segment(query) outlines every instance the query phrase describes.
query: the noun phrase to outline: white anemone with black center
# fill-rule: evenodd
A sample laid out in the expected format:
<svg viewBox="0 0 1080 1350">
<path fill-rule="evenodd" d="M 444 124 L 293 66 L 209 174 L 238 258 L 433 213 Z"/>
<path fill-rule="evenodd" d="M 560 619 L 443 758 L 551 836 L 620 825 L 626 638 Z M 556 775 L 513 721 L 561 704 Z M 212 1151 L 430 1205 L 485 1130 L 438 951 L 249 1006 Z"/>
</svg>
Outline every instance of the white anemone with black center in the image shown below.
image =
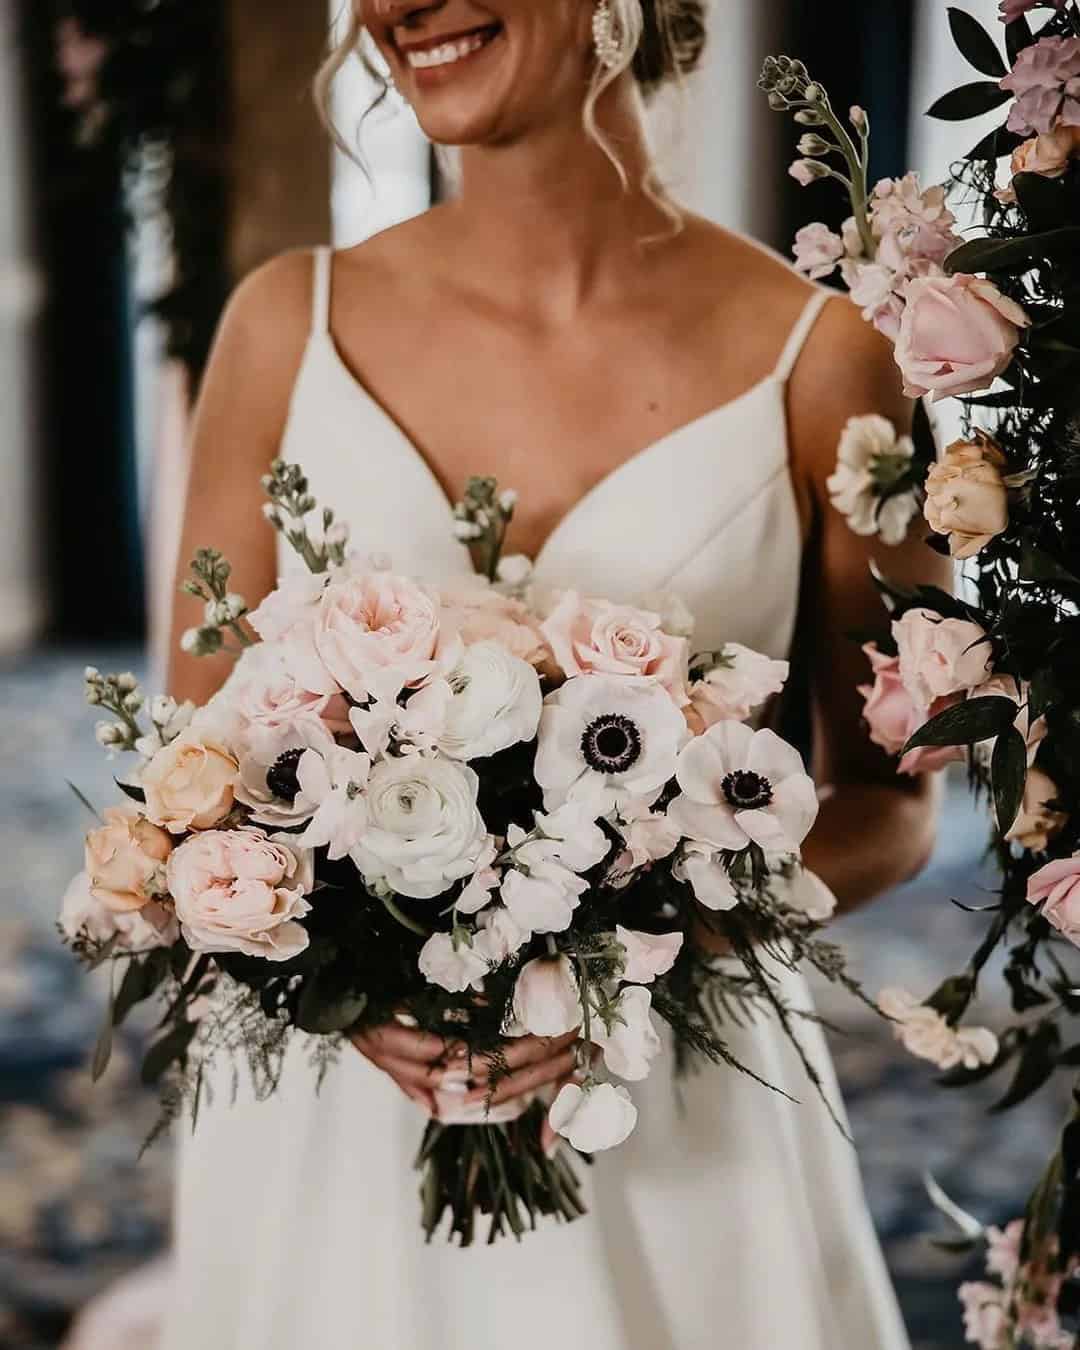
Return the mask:
<svg viewBox="0 0 1080 1350">
<path fill-rule="evenodd" d="M 298 773 L 300 758 L 306 754 L 324 758 L 337 748 L 322 724 L 312 719 L 274 730 L 266 730 L 239 759 L 240 780 L 235 789 L 236 799 L 250 807 L 255 822 L 281 828 L 304 824 L 311 818 L 319 804 L 319 799 L 308 795 L 301 785 Z"/>
<path fill-rule="evenodd" d="M 595 793 L 603 810 L 609 811 L 628 796 L 653 801 L 674 774 L 678 753 L 688 735 L 685 717 L 664 688 L 652 680 L 587 674 L 571 679 L 547 697 L 541 720 L 534 774 L 544 791 L 546 808 L 551 811 L 569 800 Z"/>
</svg>

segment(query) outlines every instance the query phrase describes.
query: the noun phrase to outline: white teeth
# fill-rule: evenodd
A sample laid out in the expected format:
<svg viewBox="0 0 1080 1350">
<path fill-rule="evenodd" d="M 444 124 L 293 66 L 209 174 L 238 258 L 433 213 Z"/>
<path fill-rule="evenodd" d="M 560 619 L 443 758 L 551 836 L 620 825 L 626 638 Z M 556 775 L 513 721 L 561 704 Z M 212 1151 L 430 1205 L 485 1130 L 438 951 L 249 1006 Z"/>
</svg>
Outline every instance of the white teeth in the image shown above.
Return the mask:
<svg viewBox="0 0 1080 1350">
<path fill-rule="evenodd" d="M 408 65 L 413 68 L 429 68 L 453 63 L 478 50 L 490 40 L 491 34 L 477 33 L 430 49 L 410 51 L 406 55 Z"/>
</svg>

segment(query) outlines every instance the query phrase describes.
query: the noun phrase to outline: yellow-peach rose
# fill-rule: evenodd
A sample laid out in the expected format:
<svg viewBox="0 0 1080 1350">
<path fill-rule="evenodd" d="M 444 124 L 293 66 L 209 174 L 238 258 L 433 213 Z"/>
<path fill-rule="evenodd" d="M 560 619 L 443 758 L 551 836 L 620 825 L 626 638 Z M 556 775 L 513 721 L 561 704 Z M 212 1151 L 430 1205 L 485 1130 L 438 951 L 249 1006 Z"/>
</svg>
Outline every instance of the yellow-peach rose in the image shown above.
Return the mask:
<svg viewBox="0 0 1080 1350">
<path fill-rule="evenodd" d="M 1062 176 L 1067 170 L 1070 160 L 1080 155 L 1080 127 L 1060 125 L 1050 131 L 1039 134 L 1023 142 L 1013 151 L 1010 167 L 1011 179 L 1021 173 L 1033 173 L 1054 178 Z M 995 194 L 1000 201 L 1010 203 L 1016 201 L 1015 189 L 1011 180 L 1009 185 Z"/>
<path fill-rule="evenodd" d="M 200 738 L 197 732 L 189 729 L 155 754 L 143 772 L 141 783 L 146 796 L 145 813 L 150 820 L 175 834 L 211 828 L 222 820 L 232 808 L 240 770 L 236 759 L 222 746 Z"/>
<path fill-rule="evenodd" d="M 973 556 L 1008 525 L 1008 492 L 1001 473 L 1006 461 L 999 447 L 987 436 L 973 441 L 957 440 L 947 447 L 940 462 L 930 467 L 926 482 L 925 517 L 932 531 L 949 537 L 950 554 L 960 560 Z"/>
<path fill-rule="evenodd" d="M 105 825 L 88 833 L 85 843 L 85 866 L 92 895 L 113 912 L 126 912 L 140 909 L 153 899 L 156 889 L 155 882 L 163 879 L 163 867 L 173 847 L 170 835 L 133 809 L 120 807 L 105 809 Z"/>
<path fill-rule="evenodd" d="M 1059 796 L 1057 786 L 1047 774 L 1038 768 L 1031 768 L 1028 772 L 1022 804 L 1016 819 L 1006 835 L 1006 839 L 1018 842 L 1021 846 L 1034 852 L 1043 852 L 1052 838 L 1061 831 L 1068 818 L 1067 813 L 1052 808 L 1046 804 Z"/>
</svg>

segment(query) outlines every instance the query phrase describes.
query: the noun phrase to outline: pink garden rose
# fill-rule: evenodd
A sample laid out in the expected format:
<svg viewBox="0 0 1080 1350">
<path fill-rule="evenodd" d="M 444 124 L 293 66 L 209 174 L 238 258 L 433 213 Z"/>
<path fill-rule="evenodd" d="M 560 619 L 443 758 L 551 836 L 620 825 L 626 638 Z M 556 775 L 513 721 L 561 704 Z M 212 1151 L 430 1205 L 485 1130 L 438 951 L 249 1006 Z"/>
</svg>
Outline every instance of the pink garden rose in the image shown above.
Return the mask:
<svg viewBox="0 0 1080 1350">
<path fill-rule="evenodd" d="M 1047 36 L 1020 51 L 1010 73 L 1000 81 L 1000 87 L 1016 95 L 1006 124 L 1009 130 L 1022 135 L 1051 132 L 1058 125 L 1080 126 L 1080 37 Z"/>
<path fill-rule="evenodd" d="M 629 606 L 586 598 L 570 589 L 563 594 L 541 627 L 557 663 L 567 678 L 585 674 L 638 676 L 654 681 L 666 689 L 680 706 L 687 702 L 685 679 L 687 656 L 687 639 L 670 636 L 661 629 L 659 615 Z"/>
<path fill-rule="evenodd" d="M 993 538 L 1008 528 L 1008 491 L 1003 475 L 1007 461 L 997 444 L 988 436 L 976 435 L 976 440 L 956 440 L 946 448 L 940 460 L 930 466 L 925 485 L 926 498 L 924 512 L 931 531 L 948 536 L 950 553 L 955 558 L 964 559 L 974 556 Z"/>
<path fill-rule="evenodd" d="M 874 685 L 862 685 L 857 688 L 865 701 L 864 712 L 871 741 L 891 755 L 899 753 L 911 735 L 933 716 L 962 698 L 959 694 L 937 699 L 927 708 L 916 704 L 900 676 L 899 657 L 883 654 L 872 642 L 864 645 L 863 650 L 869 658 L 874 676 Z M 898 763 L 898 771 L 907 774 L 937 771 L 950 762 L 963 759 L 964 753 L 961 747 L 923 746 L 908 751 Z"/>
<path fill-rule="evenodd" d="M 151 821 L 175 834 L 208 829 L 219 823 L 231 811 L 234 801 L 234 790 L 239 778 L 239 765 L 228 749 L 206 733 L 191 727 L 156 753 L 145 767 L 140 781 L 145 794 L 145 814 Z"/>
<path fill-rule="evenodd" d="M 488 640 L 497 641 L 514 655 L 536 667 L 542 667 L 550 663 L 551 655 L 538 622 L 523 603 L 496 590 L 483 577 L 471 577 L 440 586 L 444 623 L 455 632 L 467 647 Z"/>
<path fill-rule="evenodd" d="M 280 838 L 271 839 L 252 827 L 226 831 L 209 831 L 193 836 L 171 854 L 167 869 L 168 886 L 185 939 L 193 951 L 220 952 L 236 951 L 274 961 L 286 961 L 308 947 L 308 934 L 297 921 L 312 908 L 305 897 L 313 885 L 312 853 Z"/>
<path fill-rule="evenodd" d="M 261 644 L 246 652 L 229 682 L 228 710 L 237 720 L 233 734 L 244 752 L 256 754 L 284 738 L 306 731 L 305 742 L 333 747 L 334 735 L 350 731 L 348 703 L 341 693 L 313 692 L 290 670 L 279 648 Z"/>
<path fill-rule="evenodd" d="M 132 807 L 115 807 L 104 810 L 105 824 L 87 834 L 85 846 L 85 866 L 92 895 L 108 908 L 117 912 L 134 911 L 143 908 L 164 885 L 164 865 L 173 847 L 173 841 L 166 831 L 153 824 Z"/>
<path fill-rule="evenodd" d="M 1080 947 L 1080 852 L 1068 858 L 1053 860 L 1034 872 L 1028 881 L 1027 900 L 1034 905 L 1043 904 L 1042 914 L 1050 924 L 1076 945 Z"/>
<path fill-rule="evenodd" d="M 1021 331 L 1030 322 L 1021 307 L 1002 294 L 989 280 L 965 274 L 917 277 L 906 286 L 904 311 L 899 326 L 894 355 L 903 376 L 905 394 L 912 398 L 931 393 L 934 400 L 985 389 L 1009 365 Z"/>
<path fill-rule="evenodd" d="M 977 624 L 964 620 L 948 619 L 929 609 L 918 607 L 909 610 L 892 624 L 892 634 L 897 644 L 900 677 L 916 705 L 927 710 L 937 699 L 969 691 L 987 678 L 990 648 L 985 631 Z"/>
</svg>

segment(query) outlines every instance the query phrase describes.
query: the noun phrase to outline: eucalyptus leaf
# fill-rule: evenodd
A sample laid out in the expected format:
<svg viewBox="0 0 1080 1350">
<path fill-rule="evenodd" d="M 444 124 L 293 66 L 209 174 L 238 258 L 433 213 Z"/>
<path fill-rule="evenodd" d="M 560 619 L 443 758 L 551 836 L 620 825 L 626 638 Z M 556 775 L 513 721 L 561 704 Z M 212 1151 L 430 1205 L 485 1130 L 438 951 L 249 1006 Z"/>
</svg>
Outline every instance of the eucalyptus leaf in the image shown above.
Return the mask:
<svg viewBox="0 0 1080 1350">
<path fill-rule="evenodd" d="M 993 110 L 1009 100 L 1012 96 L 1009 91 L 1001 89 L 995 80 L 969 82 L 939 97 L 927 110 L 926 115 L 940 120 L 961 121 L 976 117 Z"/>
<path fill-rule="evenodd" d="M 947 708 L 932 718 L 914 733 L 903 748 L 901 755 L 920 746 L 957 746 L 970 745 L 997 735 L 1010 727 L 1016 716 L 1017 706 L 1013 700 L 1002 696 L 993 695 L 970 698 Z"/>
<path fill-rule="evenodd" d="M 144 1058 L 141 1071 L 142 1082 L 148 1086 L 155 1085 L 172 1064 L 184 1060 L 191 1042 L 199 1025 L 193 1021 L 186 1021 L 180 1023 L 149 1047 Z"/>
<path fill-rule="evenodd" d="M 998 79 L 1006 76 L 1007 68 L 994 40 L 982 25 L 971 14 L 957 8 L 950 7 L 947 12 L 950 29 L 957 48 L 969 63 L 982 74 Z"/>
<path fill-rule="evenodd" d="M 1014 726 L 1010 726 L 1007 730 L 999 734 L 995 742 L 991 762 L 991 777 L 996 816 L 999 833 L 1004 837 L 1014 822 L 1022 803 L 1027 773 L 1027 748 L 1024 738 Z"/>
<path fill-rule="evenodd" d="M 114 1010 L 111 985 L 108 1002 L 94 1047 L 91 1059 L 91 1076 L 93 1081 L 98 1081 L 104 1074 L 111 1058 L 113 1042 Z"/>
<path fill-rule="evenodd" d="M 991 1113 L 998 1113 L 1019 1104 L 1028 1098 L 1049 1079 L 1057 1066 L 1060 1044 L 1060 1032 L 1054 1023 L 1046 1021 L 1039 1025 L 1023 1047 L 1015 1075 L 1007 1092 L 991 1109 Z"/>
</svg>

